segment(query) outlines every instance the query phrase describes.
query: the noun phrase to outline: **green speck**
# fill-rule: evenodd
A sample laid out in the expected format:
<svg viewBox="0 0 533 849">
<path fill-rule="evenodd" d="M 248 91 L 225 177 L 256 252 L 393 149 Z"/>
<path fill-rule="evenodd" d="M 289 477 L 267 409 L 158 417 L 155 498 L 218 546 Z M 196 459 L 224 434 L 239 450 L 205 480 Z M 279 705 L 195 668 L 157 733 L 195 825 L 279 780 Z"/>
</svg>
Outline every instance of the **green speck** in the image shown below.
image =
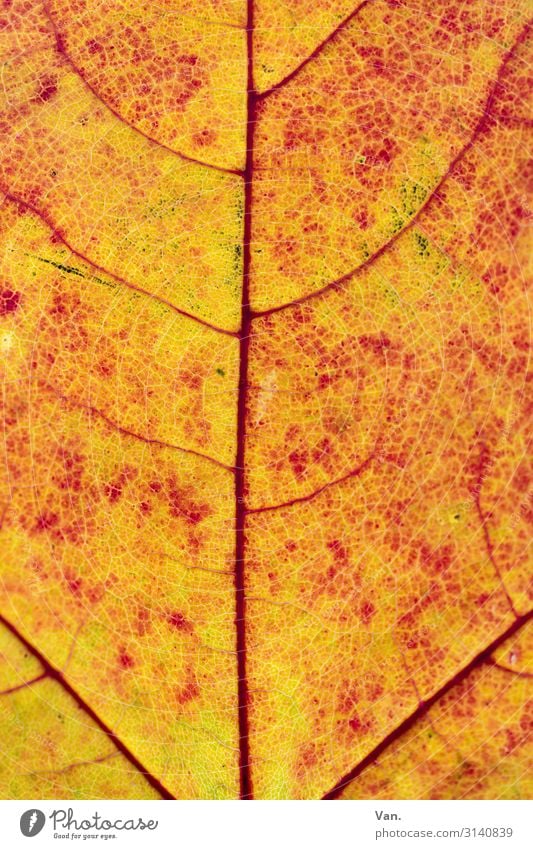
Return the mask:
<svg viewBox="0 0 533 849">
<path fill-rule="evenodd" d="M 400 191 L 402 202 L 403 212 L 410 217 L 415 214 L 427 196 L 427 189 L 419 183 L 409 180 L 402 185 Z"/>
<path fill-rule="evenodd" d="M 58 269 L 66 273 L 73 274 L 80 277 L 84 278 L 85 276 L 80 270 L 72 266 L 67 266 L 62 264 L 42 257 L 38 257 L 39 261 L 49 264 Z"/>
<path fill-rule="evenodd" d="M 428 248 L 429 243 L 428 239 L 418 232 L 414 232 L 414 237 L 418 247 L 418 251 L 420 256 L 426 255 L 429 253 Z"/>
</svg>

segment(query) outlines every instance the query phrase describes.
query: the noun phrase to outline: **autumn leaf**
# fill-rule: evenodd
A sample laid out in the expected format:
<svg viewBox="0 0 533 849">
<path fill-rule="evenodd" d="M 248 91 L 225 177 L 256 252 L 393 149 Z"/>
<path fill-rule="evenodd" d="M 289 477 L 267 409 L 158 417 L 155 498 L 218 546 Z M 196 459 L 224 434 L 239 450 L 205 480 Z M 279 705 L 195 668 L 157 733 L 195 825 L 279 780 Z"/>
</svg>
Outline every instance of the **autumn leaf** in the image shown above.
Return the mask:
<svg viewBox="0 0 533 849">
<path fill-rule="evenodd" d="M 6 745 L 0 758 L 0 795 L 4 798 L 517 798 L 531 795 L 527 744 L 531 645 L 529 400 L 528 226 L 530 219 L 528 4 L 405 0 L 235 3 L 227 0 L 97 3 L 93 0 L 11 1 L 1 11 L 0 304 L 4 427 L 0 509 L 0 725 Z"/>
</svg>

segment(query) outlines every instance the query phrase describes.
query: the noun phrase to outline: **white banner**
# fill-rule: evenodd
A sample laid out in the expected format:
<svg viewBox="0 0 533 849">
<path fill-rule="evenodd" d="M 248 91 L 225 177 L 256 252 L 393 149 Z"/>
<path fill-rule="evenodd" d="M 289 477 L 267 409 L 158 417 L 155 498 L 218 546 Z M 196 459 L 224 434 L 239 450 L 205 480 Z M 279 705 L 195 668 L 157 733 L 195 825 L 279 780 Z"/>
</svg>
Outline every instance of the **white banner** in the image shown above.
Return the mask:
<svg viewBox="0 0 533 849">
<path fill-rule="evenodd" d="M 273 801 L 254 802 L 180 801 L 47 801 L 0 801 L 0 847 L 7 849 L 23 846 L 34 848 L 77 844 L 86 846 L 141 847 L 184 849 L 320 849 L 361 849 L 380 848 L 431 849 L 490 847 L 529 849 L 533 846 L 531 801 L 381 801 L 295 802 Z"/>
</svg>

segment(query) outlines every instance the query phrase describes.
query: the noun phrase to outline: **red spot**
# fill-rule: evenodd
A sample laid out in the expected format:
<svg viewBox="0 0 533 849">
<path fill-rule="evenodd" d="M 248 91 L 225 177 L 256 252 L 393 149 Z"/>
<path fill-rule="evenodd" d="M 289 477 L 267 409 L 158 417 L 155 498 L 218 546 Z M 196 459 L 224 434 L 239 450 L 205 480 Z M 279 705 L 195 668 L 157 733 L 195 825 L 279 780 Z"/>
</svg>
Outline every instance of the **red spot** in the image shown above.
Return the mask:
<svg viewBox="0 0 533 849">
<path fill-rule="evenodd" d="M 299 305 L 297 305 L 292 311 L 291 315 L 291 319 L 294 323 L 298 324 L 303 325 L 307 323 L 309 319 L 309 311 Z"/>
<path fill-rule="evenodd" d="M 158 481 L 153 481 L 149 483 L 149 487 L 152 492 L 158 493 L 160 492 L 162 488 L 162 484 Z"/>
<path fill-rule="evenodd" d="M 65 578 L 70 591 L 75 595 L 79 595 L 81 591 L 82 581 L 81 577 L 71 577 L 65 574 Z"/>
<path fill-rule="evenodd" d="M 349 563 L 349 557 L 347 549 L 343 546 L 340 540 L 335 539 L 327 543 L 328 549 L 332 551 L 334 559 L 339 563 L 346 565 Z"/>
<path fill-rule="evenodd" d="M 122 668 L 127 669 L 132 668 L 135 664 L 134 660 L 123 648 L 119 654 L 118 660 L 119 664 Z"/>
<path fill-rule="evenodd" d="M 191 372 L 183 372 L 180 376 L 180 380 L 183 384 L 192 389 L 200 389 L 202 382 L 201 376 Z"/>
<path fill-rule="evenodd" d="M 447 571 L 451 565 L 453 553 L 453 546 L 449 545 L 442 546 L 433 551 L 426 544 L 422 544 L 420 548 L 420 560 L 422 568 L 427 571 L 439 573 Z"/>
<path fill-rule="evenodd" d="M 307 466 L 307 453 L 304 451 L 299 451 L 295 450 L 290 454 L 288 458 L 293 471 L 296 478 L 301 478 L 305 473 Z"/>
<path fill-rule="evenodd" d="M 117 480 L 104 486 L 104 492 L 112 504 L 118 501 L 122 494 L 122 488 L 127 481 L 135 477 L 137 473 L 136 470 L 126 467 L 120 474 Z"/>
<path fill-rule="evenodd" d="M 366 210 L 362 210 L 354 215 L 354 219 L 359 226 L 362 231 L 368 229 L 370 223 L 368 211 Z"/>
<path fill-rule="evenodd" d="M 326 437 L 321 439 L 317 446 L 312 450 L 312 458 L 317 463 L 321 463 L 328 471 L 331 464 L 330 459 L 332 448 L 329 438 Z"/>
<path fill-rule="evenodd" d="M 21 298 L 21 294 L 5 288 L 0 295 L 0 317 L 14 312 L 18 309 Z"/>
<path fill-rule="evenodd" d="M 47 102 L 57 93 L 57 83 L 55 79 L 51 77 L 44 77 L 39 80 L 37 94 L 35 98 L 36 101 Z"/>
<path fill-rule="evenodd" d="M 168 617 L 168 622 L 174 627 L 178 630 L 187 633 L 191 633 L 193 630 L 193 626 L 191 622 L 187 620 L 183 614 L 179 612 L 172 612 Z"/>
<path fill-rule="evenodd" d="M 380 354 L 382 353 L 391 346 L 391 341 L 382 331 L 378 334 L 374 335 L 363 335 L 358 338 L 359 343 L 365 350 L 369 350 L 376 354 Z"/>
<path fill-rule="evenodd" d="M 217 134 L 214 130 L 206 128 L 200 132 L 193 134 L 193 140 L 198 146 L 202 147 L 213 143 L 217 139 Z"/>
<path fill-rule="evenodd" d="M 116 483 L 112 484 L 106 484 L 104 488 L 105 494 L 109 499 L 112 504 L 118 501 L 122 493 L 122 488 L 120 484 Z"/>
<path fill-rule="evenodd" d="M 104 587 L 102 585 L 98 585 L 93 587 L 86 591 L 86 596 L 89 602 L 93 604 L 99 602 L 104 597 L 105 591 Z"/>
<path fill-rule="evenodd" d="M 170 511 L 173 516 L 185 518 L 188 523 L 195 525 L 204 520 L 211 512 L 211 508 L 205 504 L 196 504 L 191 501 L 186 492 L 178 489 L 174 489 L 169 492 L 170 507 Z"/>
<path fill-rule="evenodd" d="M 50 307 L 48 311 L 50 315 L 54 316 L 58 316 L 66 314 L 67 312 L 65 299 L 59 294 L 55 294 L 53 298 L 53 306 Z"/>
<path fill-rule="evenodd" d="M 83 470 L 84 456 L 78 452 L 61 448 L 61 458 L 63 463 L 64 475 L 60 477 L 54 475 L 54 480 L 61 489 L 71 492 L 79 492 L 82 488 Z"/>
<path fill-rule="evenodd" d="M 150 629 L 150 611 L 144 608 L 140 608 L 138 612 L 137 617 L 137 621 L 136 628 L 137 632 L 140 636 L 144 636 Z"/>
<path fill-rule="evenodd" d="M 104 362 L 101 362 L 96 365 L 97 370 L 103 377 L 107 377 L 112 374 L 114 369 L 112 364 Z"/>
<path fill-rule="evenodd" d="M 89 53 L 94 54 L 103 51 L 102 45 L 94 39 L 89 39 L 86 43 Z"/>
<path fill-rule="evenodd" d="M 302 748 L 300 759 L 300 764 L 305 769 L 300 770 L 303 778 L 306 770 L 315 765 L 318 761 L 316 750 L 316 744 L 312 743 Z"/>
<path fill-rule="evenodd" d="M 149 502 L 144 501 L 139 504 L 139 509 L 145 514 L 150 512 L 151 510 L 151 506 Z"/>
<path fill-rule="evenodd" d="M 179 704 L 185 704 L 189 702 L 195 698 L 199 693 L 199 689 L 196 683 L 192 682 L 188 682 L 183 688 L 176 690 L 176 697 Z"/>
<path fill-rule="evenodd" d="M 364 624 L 368 624 L 368 623 L 375 614 L 375 608 L 373 604 L 369 601 L 365 601 L 361 606 L 360 611 L 361 618 Z"/>
<path fill-rule="evenodd" d="M 359 731 L 365 733 L 371 730 L 372 726 L 372 721 L 365 719 L 363 719 L 356 714 L 352 719 L 349 720 L 348 725 L 352 731 Z"/>
<path fill-rule="evenodd" d="M 57 48 L 60 53 L 65 53 L 66 51 L 66 45 L 64 37 L 60 33 L 56 33 L 56 44 Z"/>
<path fill-rule="evenodd" d="M 376 701 L 383 695 L 384 689 L 382 685 L 378 682 L 367 683 L 367 697 L 369 701 Z"/>
<path fill-rule="evenodd" d="M 37 520 L 36 525 L 36 529 L 40 531 L 43 530 L 47 530 L 55 526 L 58 521 L 58 517 L 56 513 L 46 512 L 40 515 Z"/>
</svg>

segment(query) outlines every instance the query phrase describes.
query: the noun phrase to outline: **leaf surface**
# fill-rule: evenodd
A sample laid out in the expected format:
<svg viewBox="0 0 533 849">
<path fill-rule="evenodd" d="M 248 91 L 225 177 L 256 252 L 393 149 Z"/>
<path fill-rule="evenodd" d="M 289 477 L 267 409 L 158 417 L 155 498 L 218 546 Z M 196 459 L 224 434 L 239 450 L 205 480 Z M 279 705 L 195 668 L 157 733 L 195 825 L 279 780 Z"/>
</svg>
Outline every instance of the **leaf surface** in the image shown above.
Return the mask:
<svg viewBox="0 0 533 849">
<path fill-rule="evenodd" d="M 0 760 L 0 793 L 7 798 L 162 798 L 525 797 L 528 620 L 531 612 L 528 399 L 529 138 L 527 2 L 508 0 L 497 4 L 369 0 L 358 5 L 301 2 L 115 3 L 13 0 L 2 12 L 0 290 L 4 441 L 1 498 L 0 664 L 2 725 L 10 744 Z"/>
</svg>

